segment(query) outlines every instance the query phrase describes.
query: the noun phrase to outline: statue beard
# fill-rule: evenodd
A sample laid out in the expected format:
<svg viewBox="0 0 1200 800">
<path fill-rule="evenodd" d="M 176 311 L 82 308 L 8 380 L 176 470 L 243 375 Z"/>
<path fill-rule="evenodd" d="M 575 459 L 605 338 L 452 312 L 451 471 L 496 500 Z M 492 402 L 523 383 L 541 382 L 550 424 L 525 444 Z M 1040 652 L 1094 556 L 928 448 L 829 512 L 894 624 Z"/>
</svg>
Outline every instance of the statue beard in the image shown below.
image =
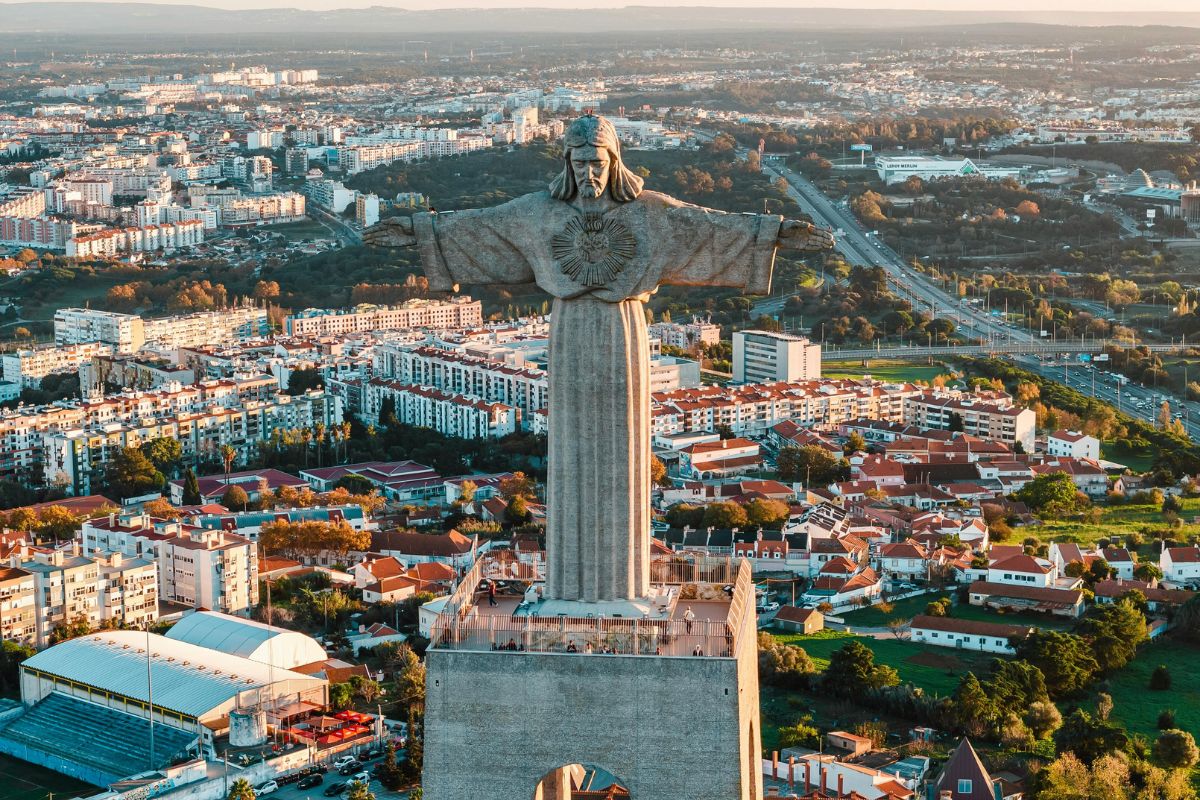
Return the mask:
<svg viewBox="0 0 1200 800">
<path fill-rule="evenodd" d="M 603 193 L 604 187 L 596 182 L 589 181 L 580 184 L 579 189 L 580 196 L 586 199 L 598 199 Z"/>
</svg>

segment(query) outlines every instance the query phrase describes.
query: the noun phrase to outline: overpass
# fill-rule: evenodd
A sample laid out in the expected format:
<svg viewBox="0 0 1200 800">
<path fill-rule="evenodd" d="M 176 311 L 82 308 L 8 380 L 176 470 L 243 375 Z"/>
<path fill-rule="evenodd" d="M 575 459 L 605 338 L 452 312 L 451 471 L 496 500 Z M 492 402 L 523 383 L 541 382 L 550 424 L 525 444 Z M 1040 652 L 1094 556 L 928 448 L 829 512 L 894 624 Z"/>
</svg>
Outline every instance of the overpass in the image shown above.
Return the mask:
<svg viewBox="0 0 1200 800">
<path fill-rule="evenodd" d="M 973 356 L 1095 354 L 1103 352 L 1109 345 L 1130 348 L 1135 346 L 1126 341 L 1092 340 L 1085 342 L 1059 340 L 1054 342 L 1036 341 L 1012 341 L 979 345 L 964 345 L 954 344 L 935 346 L 885 346 L 881 344 L 873 348 L 842 348 L 823 344 L 821 356 L 824 361 L 887 359 L 892 360 L 922 359 L 938 357 Z M 1136 345 L 1152 352 L 1167 352 L 1184 349 L 1184 345 L 1180 343 Z"/>
</svg>

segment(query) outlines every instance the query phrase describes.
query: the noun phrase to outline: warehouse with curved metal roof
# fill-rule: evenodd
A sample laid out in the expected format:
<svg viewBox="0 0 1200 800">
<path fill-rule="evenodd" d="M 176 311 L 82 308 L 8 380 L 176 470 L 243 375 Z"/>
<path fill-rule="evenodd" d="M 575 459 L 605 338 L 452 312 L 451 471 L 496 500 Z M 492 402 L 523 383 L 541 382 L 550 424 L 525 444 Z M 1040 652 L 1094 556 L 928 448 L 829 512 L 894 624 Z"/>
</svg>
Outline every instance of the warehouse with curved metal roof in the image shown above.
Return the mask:
<svg viewBox="0 0 1200 800">
<path fill-rule="evenodd" d="M 268 625 L 249 619 L 211 611 L 198 611 L 185 616 L 166 633 L 167 638 L 196 645 L 283 669 L 289 669 L 326 660 L 327 654 L 316 640 L 302 633 Z"/>
</svg>

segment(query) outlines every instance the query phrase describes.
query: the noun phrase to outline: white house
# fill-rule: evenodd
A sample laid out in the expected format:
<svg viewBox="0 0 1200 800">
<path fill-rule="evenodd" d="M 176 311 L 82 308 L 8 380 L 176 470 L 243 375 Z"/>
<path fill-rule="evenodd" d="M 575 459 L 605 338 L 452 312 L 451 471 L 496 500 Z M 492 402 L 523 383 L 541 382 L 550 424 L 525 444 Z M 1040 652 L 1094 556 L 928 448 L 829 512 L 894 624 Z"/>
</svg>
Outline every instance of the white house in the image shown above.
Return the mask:
<svg viewBox="0 0 1200 800">
<path fill-rule="evenodd" d="M 1163 574 L 1163 581 L 1177 586 L 1191 584 L 1200 581 L 1200 546 L 1194 546 L 1187 547 L 1164 548 L 1160 556 L 1159 566 Z"/>
<path fill-rule="evenodd" d="M 880 573 L 884 578 L 903 580 L 923 579 L 927 577 L 929 565 L 929 553 L 925 546 L 915 541 L 910 540 L 904 542 L 883 544 L 880 549 L 877 561 Z"/>
<path fill-rule="evenodd" d="M 967 650 L 1012 655 L 1016 652 L 1011 642 L 1024 639 L 1035 630 L 1032 626 L 1015 625 L 923 615 L 916 615 L 910 622 L 910 641 Z"/>
<path fill-rule="evenodd" d="M 994 561 L 989 567 L 987 581 L 993 583 L 1016 585 L 1048 587 L 1052 585 L 1055 572 L 1053 565 L 1048 561 L 1022 554 Z"/>
<path fill-rule="evenodd" d="M 1100 441 L 1094 437 L 1076 431 L 1058 430 L 1046 436 L 1046 452 L 1049 456 L 1096 460 L 1100 459 Z"/>
</svg>

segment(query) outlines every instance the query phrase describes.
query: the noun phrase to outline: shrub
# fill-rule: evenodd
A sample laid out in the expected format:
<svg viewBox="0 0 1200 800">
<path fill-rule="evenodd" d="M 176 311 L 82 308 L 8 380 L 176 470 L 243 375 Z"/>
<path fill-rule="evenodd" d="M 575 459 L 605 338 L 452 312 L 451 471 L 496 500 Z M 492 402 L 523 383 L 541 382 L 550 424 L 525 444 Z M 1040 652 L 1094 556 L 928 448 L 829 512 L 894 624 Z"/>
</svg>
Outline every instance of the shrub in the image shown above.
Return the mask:
<svg viewBox="0 0 1200 800">
<path fill-rule="evenodd" d="M 1170 672 L 1167 666 L 1161 664 L 1156 667 L 1151 676 L 1149 683 L 1149 689 L 1157 691 L 1165 691 L 1170 689 L 1172 681 Z"/>
</svg>

